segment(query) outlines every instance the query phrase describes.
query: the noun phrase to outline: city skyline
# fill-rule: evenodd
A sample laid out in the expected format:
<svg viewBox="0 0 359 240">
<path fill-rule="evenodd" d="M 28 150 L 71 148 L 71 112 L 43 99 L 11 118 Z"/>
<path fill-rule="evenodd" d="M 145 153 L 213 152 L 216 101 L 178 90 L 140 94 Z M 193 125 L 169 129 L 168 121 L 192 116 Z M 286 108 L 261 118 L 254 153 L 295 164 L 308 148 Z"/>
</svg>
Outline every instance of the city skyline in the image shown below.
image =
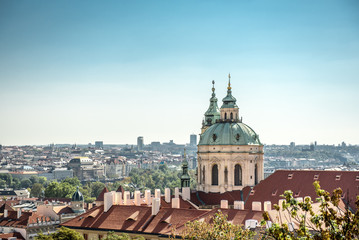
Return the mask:
<svg viewBox="0 0 359 240">
<path fill-rule="evenodd" d="M 228 78 L 230 72 L 233 95 L 236 99 L 243 122 L 252 127 L 264 144 L 307 144 L 316 141 L 320 144 L 337 144 L 343 141 L 349 144 L 359 144 L 359 112 L 356 105 L 359 101 L 357 77 L 359 73 L 359 3 L 355 1 L 261 1 L 195 1 L 170 2 L 164 1 L 109 1 L 102 3 L 91 1 L 82 2 L 62 1 L 0 1 L 0 99 L 1 103 L 0 134 L 0 145 L 45 145 L 51 143 L 74 143 L 85 144 L 99 140 L 107 144 L 135 144 L 138 136 L 143 136 L 145 145 L 153 141 L 168 142 L 171 138 L 176 143 L 188 143 L 190 134 L 199 134 L 204 113 L 208 108 L 212 85 L 214 79 L 219 108 L 226 93 Z"/>
</svg>

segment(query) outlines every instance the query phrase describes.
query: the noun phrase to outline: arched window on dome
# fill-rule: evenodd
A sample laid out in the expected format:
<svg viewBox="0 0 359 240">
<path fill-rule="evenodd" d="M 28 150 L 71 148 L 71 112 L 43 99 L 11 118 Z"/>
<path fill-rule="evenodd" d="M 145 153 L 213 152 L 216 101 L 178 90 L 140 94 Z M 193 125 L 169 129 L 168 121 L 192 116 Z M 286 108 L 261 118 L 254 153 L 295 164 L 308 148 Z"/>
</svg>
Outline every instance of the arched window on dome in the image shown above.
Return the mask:
<svg viewBox="0 0 359 240">
<path fill-rule="evenodd" d="M 213 164 L 212 171 L 212 185 L 217 186 L 218 184 L 218 166 L 216 163 L 214 166 Z"/>
<path fill-rule="evenodd" d="M 234 178 L 235 178 L 234 180 L 235 186 L 241 186 L 242 184 L 242 169 L 240 165 L 238 164 L 235 165 L 234 174 Z"/>
<path fill-rule="evenodd" d="M 259 184 L 258 183 L 258 171 L 257 164 L 255 164 L 255 185 Z"/>
<path fill-rule="evenodd" d="M 231 111 L 230 115 L 230 119 L 233 119 L 233 113 Z"/>
<path fill-rule="evenodd" d="M 227 113 L 225 113 L 224 118 L 226 121 L 227 117 Z"/>
</svg>

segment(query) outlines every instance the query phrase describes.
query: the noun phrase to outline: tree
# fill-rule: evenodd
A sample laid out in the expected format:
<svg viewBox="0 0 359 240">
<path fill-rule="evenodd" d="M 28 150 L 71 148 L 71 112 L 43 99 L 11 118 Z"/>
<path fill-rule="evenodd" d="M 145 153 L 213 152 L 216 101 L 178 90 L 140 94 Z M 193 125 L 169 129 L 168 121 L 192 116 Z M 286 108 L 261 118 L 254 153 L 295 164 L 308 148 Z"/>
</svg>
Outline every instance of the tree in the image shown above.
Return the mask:
<svg viewBox="0 0 359 240">
<path fill-rule="evenodd" d="M 266 231 L 262 234 L 265 238 L 280 239 L 331 239 L 359 239 L 359 195 L 355 203 L 357 207 L 357 211 L 354 215 L 347 207 L 346 211 L 342 211 L 339 207 L 342 194 L 342 190 L 339 188 L 334 190 L 332 194 L 320 188 L 319 182 L 314 182 L 315 191 L 318 197 L 317 200 L 320 203 L 319 212 L 315 213 L 312 206 L 312 202 L 310 198 L 306 197 L 303 202 L 298 202 L 293 196 L 292 191 L 285 191 L 283 195 L 284 199 L 282 206 L 274 205 L 275 210 L 280 211 L 286 211 L 291 218 L 296 220 L 299 224 L 298 230 L 290 231 L 288 224 L 284 223 L 279 224 L 275 223 Z M 264 212 L 262 224 L 263 226 L 269 219 L 268 213 Z M 299 211 L 303 213 L 298 214 Z"/>
<path fill-rule="evenodd" d="M 41 233 L 39 235 L 34 238 L 37 240 L 84 240 L 83 236 L 79 233 L 74 230 L 64 227 L 59 228 L 56 232 L 49 235 L 45 235 Z"/>
<path fill-rule="evenodd" d="M 124 233 L 117 234 L 111 231 L 111 232 L 108 233 L 107 236 L 102 239 L 105 240 L 144 240 L 146 239 L 141 236 L 132 237 L 131 238 L 128 234 Z"/>
<path fill-rule="evenodd" d="M 62 183 L 69 183 L 69 184 L 74 186 L 76 187 L 81 185 L 81 183 L 77 177 L 72 177 L 74 178 L 67 178 L 62 181 Z"/>
<path fill-rule="evenodd" d="M 250 231 L 251 230 L 244 229 L 239 225 L 235 225 L 227 221 L 227 216 L 225 215 L 219 210 L 212 219 L 212 221 L 206 222 L 195 221 L 186 223 L 185 229 L 181 235 L 182 239 L 209 239 L 224 240 L 231 239 L 235 240 L 244 239 L 250 239 L 254 236 L 254 232 Z M 174 230 L 171 238 L 174 239 L 176 238 L 176 233 L 174 228 Z"/>
<path fill-rule="evenodd" d="M 41 194 L 43 189 L 43 185 L 40 183 L 37 183 L 33 184 L 33 185 L 31 189 L 31 196 L 36 197 L 40 197 Z"/>
<path fill-rule="evenodd" d="M 98 182 L 94 182 L 90 184 L 91 188 L 91 197 L 97 198 L 101 192 L 106 186 L 104 183 Z"/>
<path fill-rule="evenodd" d="M 20 187 L 23 188 L 30 188 L 32 186 L 32 182 L 28 179 L 23 179 L 22 181 L 21 179 Z"/>
</svg>

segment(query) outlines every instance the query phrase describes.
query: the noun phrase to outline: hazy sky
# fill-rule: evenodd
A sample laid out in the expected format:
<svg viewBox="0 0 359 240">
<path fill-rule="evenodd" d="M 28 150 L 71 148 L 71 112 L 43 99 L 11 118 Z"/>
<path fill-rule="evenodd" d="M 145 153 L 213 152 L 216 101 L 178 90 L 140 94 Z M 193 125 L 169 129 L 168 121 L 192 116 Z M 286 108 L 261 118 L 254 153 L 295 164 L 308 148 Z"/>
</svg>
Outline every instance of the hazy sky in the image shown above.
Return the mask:
<svg viewBox="0 0 359 240">
<path fill-rule="evenodd" d="M 216 91 L 220 107 L 226 94 L 227 76 L 230 71 L 232 78 L 232 89 L 244 121 L 258 133 L 262 142 L 268 144 L 310 143 L 316 141 L 320 144 L 337 144 L 343 141 L 353 144 L 359 143 L 359 0 L 260 1 L 256 0 L 229 1 L 225 0 L 179 1 L 160 0 L 72 1 L 61 0 L 50 1 L 0 0 L 0 144 L 11 145 L 62 143 L 87 143 L 102 139 L 105 143 L 136 143 L 137 136 L 144 136 L 145 144 L 155 141 L 165 142 L 172 139 L 177 143 L 188 143 L 190 133 L 199 133 L 203 116 L 208 107 L 211 93 L 211 81 L 216 80 Z"/>
</svg>

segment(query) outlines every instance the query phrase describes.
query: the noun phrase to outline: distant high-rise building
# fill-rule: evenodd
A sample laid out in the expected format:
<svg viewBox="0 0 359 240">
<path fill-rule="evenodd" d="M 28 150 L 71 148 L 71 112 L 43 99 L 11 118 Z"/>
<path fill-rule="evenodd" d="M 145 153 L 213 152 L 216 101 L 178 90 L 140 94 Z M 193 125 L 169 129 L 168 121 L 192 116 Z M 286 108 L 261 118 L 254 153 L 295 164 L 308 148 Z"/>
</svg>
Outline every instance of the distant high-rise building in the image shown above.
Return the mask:
<svg viewBox="0 0 359 240">
<path fill-rule="evenodd" d="M 197 144 L 197 135 L 193 134 L 191 134 L 190 137 L 190 145 L 192 146 L 196 146 Z"/>
<path fill-rule="evenodd" d="M 290 147 L 295 147 L 295 142 L 290 142 Z"/>
<path fill-rule="evenodd" d="M 0 152 L 2 149 L 2 145 L 0 143 Z"/>
<path fill-rule="evenodd" d="M 95 144 L 95 148 L 98 149 L 103 149 L 103 141 L 96 141 Z"/>
<path fill-rule="evenodd" d="M 137 139 L 137 149 L 138 151 L 142 151 L 144 146 L 144 140 L 142 136 L 139 136 Z"/>
</svg>

